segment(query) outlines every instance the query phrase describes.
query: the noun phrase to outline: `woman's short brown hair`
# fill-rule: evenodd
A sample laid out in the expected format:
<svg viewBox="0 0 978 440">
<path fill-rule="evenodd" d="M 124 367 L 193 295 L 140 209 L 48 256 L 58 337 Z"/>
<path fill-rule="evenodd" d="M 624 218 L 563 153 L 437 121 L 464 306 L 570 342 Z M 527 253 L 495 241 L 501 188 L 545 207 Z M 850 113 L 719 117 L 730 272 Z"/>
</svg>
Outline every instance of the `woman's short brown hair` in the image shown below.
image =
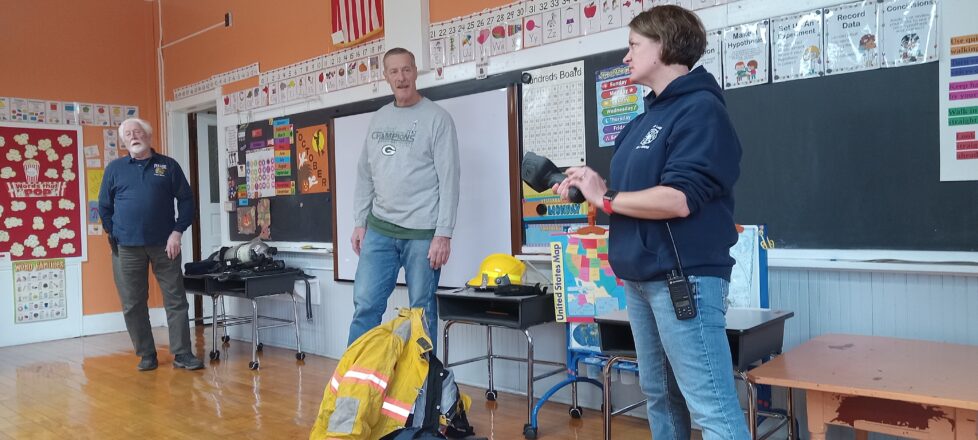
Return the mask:
<svg viewBox="0 0 978 440">
<path fill-rule="evenodd" d="M 679 64 L 684 65 L 691 69 L 704 53 L 706 46 L 706 33 L 703 24 L 695 14 L 681 7 L 673 5 L 663 5 L 654 7 L 635 16 L 629 23 L 629 28 L 636 33 L 651 39 L 661 44 L 661 59 L 666 65 Z"/>
</svg>

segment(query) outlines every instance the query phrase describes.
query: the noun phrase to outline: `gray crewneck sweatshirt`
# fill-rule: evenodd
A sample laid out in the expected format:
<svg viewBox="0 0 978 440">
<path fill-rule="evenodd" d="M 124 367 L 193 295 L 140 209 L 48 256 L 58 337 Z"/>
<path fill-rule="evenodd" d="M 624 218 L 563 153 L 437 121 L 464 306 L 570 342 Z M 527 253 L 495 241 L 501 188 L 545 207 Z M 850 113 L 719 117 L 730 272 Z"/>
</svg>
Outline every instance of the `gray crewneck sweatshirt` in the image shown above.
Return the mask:
<svg viewBox="0 0 978 440">
<path fill-rule="evenodd" d="M 427 98 L 409 107 L 396 107 L 393 102 L 379 109 L 372 118 L 358 165 L 357 181 L 354 196 L 354 225 L 365 228 L 368 211 L 380 219 L 408 229 L 434 229 L 436 236 L 451 237 L 455 225 L 459 195 L 459 182 L 460 168 L 457 136 L 453 120 L 445 110 Z"/>
</svg>

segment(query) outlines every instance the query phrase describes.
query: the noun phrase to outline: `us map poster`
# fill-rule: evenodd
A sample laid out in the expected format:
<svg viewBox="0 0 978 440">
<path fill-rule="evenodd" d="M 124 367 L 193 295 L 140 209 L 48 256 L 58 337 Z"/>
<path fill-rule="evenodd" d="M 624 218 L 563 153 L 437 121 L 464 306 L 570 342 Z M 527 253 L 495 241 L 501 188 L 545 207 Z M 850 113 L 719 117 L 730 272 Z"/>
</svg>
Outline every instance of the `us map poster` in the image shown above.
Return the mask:
<svg viewBox="0 0 978 440">
<path fill-rule="evenodd" d="M 557 322 L 568 322 L 570 337 L 568 343 L 570 348 L 600 351 L 597 325 L 594 321 L 594 317 L 625 308 L 625 293 L 622 281 L 616 277 L 610 266 L 608 259 L 608 233 L 598 234 L 591 233 L 581 234 L 576 231 L 555 236 L 550 243 L 554 292 L 555 315 Z"/>
<path fill-rule="evenodd" d="M 559 301 L 555 295 L 555 310 L 559 322 L 593 322 L 594 317 L 625 308 L 625 299 L 623 283 L 615 275 L 608 260 L 608 233 L 598 234 L 580 234 L 575 232 L 554 236 L 550 245 L 555 287 L 559 273 L 562 281 L 561 287 L 554 292 L 560 291 L 564 297 Z"/>
</svg>

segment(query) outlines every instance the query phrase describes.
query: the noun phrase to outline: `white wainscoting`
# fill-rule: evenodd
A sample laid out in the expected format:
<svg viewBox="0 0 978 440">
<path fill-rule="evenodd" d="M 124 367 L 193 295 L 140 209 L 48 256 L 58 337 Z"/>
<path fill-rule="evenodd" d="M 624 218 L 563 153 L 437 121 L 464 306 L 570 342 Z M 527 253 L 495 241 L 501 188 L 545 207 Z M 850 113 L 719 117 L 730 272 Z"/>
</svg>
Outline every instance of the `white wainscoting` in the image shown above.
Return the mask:
<svg viewBox="0 0 978 440">
<path fill-rule="evenodd" d="M 768 273 L 771 308 L 795 311 L 795 316 L 787 321 L 784 350 L 788 350 L 817 335 L 828 333 L 845 333 L 886 336 L 978 345 L 978 276 L 832 269 L 813 269 L 772 267 Z M 322 256 L 291 254 L 285 256 L 290 265 L 307 268 L 307 272 L 320 277 L 322 304 L 314 307 L 314 320 L 308 323 L 300 309 L 301 331 L 304 352 L 339 358 L 344 351 L 353 308 L 351 283 L 337 283 L 332 280 L 332 260 Z M 563 327 L 556 323 L 532 328 L 537 359 L 564 361 L 566 342 Z M 451 356 L 454 360 L 485 354 L 485 330 L 457 324 L 452 331 Z M 496 389 L 525 394 L 526 365 L 505 361 L 495 361 Z M 517 332 L 501 330 L 494 333 L 494 345 L 498 354 L 525 355 L 525 338 Z M 479 362 L 454 368 L 458 382 L 481 387 L 487 386 L 485 362 Z M 266 345 L 294 348 L 294 336 L 290 327 L 268 330 L 261 338 Z M 291 304 L 281 301 L 265 301 L 261 307 L 262 314 L 291 318 Z M 579 397 L 582 405 L 596 410 L 600 404 L 600 395 L 592 385 L 581 385 Z M 628 386 L 616 385 L 615 405 L 636 401 L 640 396 L 637 385 Z M 399 287 L 393 295 L 386 319 L 393 316 L 393 308 L 407 306 L 407 291 Z M 535 392 L 538 397 L 560 380 L 560 375 L 536 383 Z M 805 427 L 804 393 L 795 393 L 800 427 Z M 831 428 L 830 438 L 852 438 L 851 432 L 843 428 Z M 235 339 L 250 341 L 250 332 L 239 326 L 231 333 Z M 568 387 L 552 399 L 565 404 L 570 401 L 570 392 Z M 775 389 L 773 398 L 777 406 L 783 406 L 784 392 Z M 250 312 L 250 304 L 241 302 L 235 306 L 242 312 Z M 644 409 L 631 414 L 644 417 Z M 873 434 L 871 438 L 890 438 Z"/>
</svg>

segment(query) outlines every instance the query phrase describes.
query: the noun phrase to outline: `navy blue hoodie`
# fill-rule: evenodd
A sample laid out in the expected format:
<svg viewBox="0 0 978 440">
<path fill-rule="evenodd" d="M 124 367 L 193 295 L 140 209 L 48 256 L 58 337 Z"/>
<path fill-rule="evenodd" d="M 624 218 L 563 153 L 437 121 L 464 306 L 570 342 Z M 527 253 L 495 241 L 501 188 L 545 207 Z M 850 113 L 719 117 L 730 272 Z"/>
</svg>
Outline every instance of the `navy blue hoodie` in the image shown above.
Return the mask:
<svg viewBox="0 0 978 440">
<path fill-rule="evenodd" d="M 734 260 L 729 254 L 729 248 L 737 242 L 737 234 L 733 219 L 733 186 L 739 176 L 739 164 L 742 152 L 740 143 L 727 113 L 721 91 L 713 76 L 700 67 L 671 82 L 659 96 L 648 95 L 645 113 L 629 123 L 616 139 L 616 150 L 611 163 L 610 188 L 620 191 L 637 191 L 661 185 L 671 187 L 685 194 L 690 213 L 688 217 L 668 219 L 686 275 L 711 276 L 729 279 Z M 615 274 L 622 279 L 633 281 L 663 280 L 668 272 L 679 267 L 666 228 L 666 220 L 649 220 L 614 214 L 610 223 L 609 259 Z"/>
</svg>

